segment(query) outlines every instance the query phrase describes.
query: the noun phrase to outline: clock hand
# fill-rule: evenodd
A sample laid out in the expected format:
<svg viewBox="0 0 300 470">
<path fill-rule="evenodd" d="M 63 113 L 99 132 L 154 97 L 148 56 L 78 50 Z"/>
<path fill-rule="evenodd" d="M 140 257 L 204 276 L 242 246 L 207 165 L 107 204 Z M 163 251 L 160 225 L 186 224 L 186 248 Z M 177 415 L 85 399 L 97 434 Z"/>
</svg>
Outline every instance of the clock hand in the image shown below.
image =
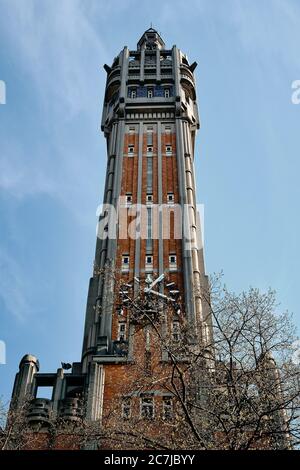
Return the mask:
<svg viewBox="0 0 300 470">
<path fill-rule="evenodd" d="M 144 289 L 144 291 L 145 293 L 150 291 L 154 286 L 164 278 L 164 273 L 162 274 L 153 282 L 151 284 L 149 287 Z"/>
<path fill-rule="evenodd" d="M 150 288 L 147 292 L 147 293 L 151 293 L 155 295 L 170 301 L 175 302 L 175 300 L 165 295 L 151 289 Z"/>
</svg>

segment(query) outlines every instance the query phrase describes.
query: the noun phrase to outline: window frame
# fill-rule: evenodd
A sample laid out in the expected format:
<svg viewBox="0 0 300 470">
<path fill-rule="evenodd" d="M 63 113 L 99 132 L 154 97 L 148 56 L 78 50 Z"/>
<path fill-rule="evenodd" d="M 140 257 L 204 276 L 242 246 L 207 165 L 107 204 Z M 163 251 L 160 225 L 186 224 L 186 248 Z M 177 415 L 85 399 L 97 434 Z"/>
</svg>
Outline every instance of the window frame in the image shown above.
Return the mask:
<svg viewBox="0 0 300 470">
<path fill-rule="evenodd" d="M 172 332 L 171 330 L 172 337 L 172 341 L 176 342 L 176 343 L 180 341 L 180 322 L 177 320 L 173 320 L 172 323 Z M 175 339 L 175 335 L 177 336 Z"/>
<path fill-rule="evenodd" d="M 132 193 L 126 193 L 125 198 L 126 196 L 126 206 L 131 206 L 132 204 Z"/>
<path fill-rule="evenodd" d="M 143 419 L 151 419 L 151 420 L 155 418 L 155 410 L 154 397 L 152 396 L 147 395 L 147 396 L 140 397 L 140 417 Z M 146 406 L 146 409 L 149 405 L 150 404 L 150 410 L 151 409 L 152 409 L 152 413 L 151 416 L 144 413 L 145 409 Z M 145 403 L 145 400 L 150 400 L 150 403 L 148 402 L 149 403 Z"/>
<path fill-rule="evenodd" d="M 177 255 L 172 253 L 170 254 L 169 255 L 169 270 L 172 271 L 177 271 Z M 174 262 L 173 260 L 172 262 L 172 258 L 175 258 Z"/>
<path fill-rule="evenodd" d="M 167 195 L 167 202 L 170 206 L 171 205 L 175 203 L 175 197 L 174 193 L 168 192 Z M 170 198 L 171 196 L 171 200 Z"/>
<path fill-rule="evenodd" d="M 130 260 L 130 256 L 126 254 L 124 254 L 122 255 L 121 264 L 121 272 L 129 272 Z M 124 260 L 128 259 L 127 260 L 127 261 Z"/>
<path fill-rule="evenodd" d="M 118 333 L 117 340 L 121 342 L 122 342 L 126 341 L 127 337 L 127 325 L 125 321 L 119 321 L 118 324 Z M 123 329 L 121 328 L 124 327 Z"/>
<path fill-rule="evenodd" d="M 167 144 L 165 148 L 166 156 L 171 156 L 173 155 L 173 151 L 172 146 L 173 145 Z"/>
<path fill-rule="evenodd" d="M 122 419 L 127 420 L 131 418 L 132 412 L 131 414 L 132 409 L 131 404 L 131 399 L 130 397 L 126 397 L 124 398 L 123 398 L 121 406 L 121 415 Z M 129 413 L 127 414 L 125 414 L 124 410 L 127 409 L 129 410 Z"/>
<path fill-rule="evenodd" d="M 166 421 L 170 421 L 173 419 L 174 415 L 174 401 L 172 396 L 171 396 L 166 395 L 162 397 L 162 419 Z M 166 416 L 166 411 L 167 409 L 170 413 L 169 416 Z M 169 401 L 170 403 L 168 404 L 165 402 Z"/>
<path fill-rule="evenodd" d="M 147 145 L 147 155 L 152 155 L 153 153 L 153 145 Z"/>
<path fill-rule="evenodd" d="M 128 153 L 127 151 L 128 155 L 132 156 L 133 154 L 134 156 L 135 150 L 135 146 L 130 144 L 129 146 L 128 144 Z"/>
<path fill-rule="evenodd" d="M 146 196 L 146 205 L 152 205 L 153 203 L 153 193 L 147 193 Z"/>
<path fill-rule="evenodd" d="M 145 265 L 152 265 L 153 267 L 153 255 L 151 254 L 146 254 L 145 257 Z M 149 262 L 147 259 L 148 257 L 150 260 Z"/>
</svg>

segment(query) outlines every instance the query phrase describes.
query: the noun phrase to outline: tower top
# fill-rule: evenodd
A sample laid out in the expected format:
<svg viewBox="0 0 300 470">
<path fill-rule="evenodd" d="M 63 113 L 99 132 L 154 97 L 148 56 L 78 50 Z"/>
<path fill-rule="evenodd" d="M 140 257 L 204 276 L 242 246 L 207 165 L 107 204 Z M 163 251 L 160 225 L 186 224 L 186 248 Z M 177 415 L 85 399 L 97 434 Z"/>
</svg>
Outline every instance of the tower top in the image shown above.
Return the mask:
<svg viewBox="0 0 300 470">
<path fill-rule="evenodd" d="M 137 44 L 137 49 L 139 50 L 143 48 L 150 50 L 160 49 L 164 49 L 165 48 L 165 44 L 159 33 L 151 26 L 150 28 L 145 31 L 140 39 Z"/>
</svg>

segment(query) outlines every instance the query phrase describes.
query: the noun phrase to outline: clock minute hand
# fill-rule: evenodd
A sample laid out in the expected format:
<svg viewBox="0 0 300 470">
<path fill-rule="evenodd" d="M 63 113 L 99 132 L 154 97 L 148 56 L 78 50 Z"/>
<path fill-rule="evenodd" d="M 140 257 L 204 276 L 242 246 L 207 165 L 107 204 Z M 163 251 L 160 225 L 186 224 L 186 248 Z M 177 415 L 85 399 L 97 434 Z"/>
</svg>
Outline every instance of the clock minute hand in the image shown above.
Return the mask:
<svg viewBox="0 0 300 470">
<path fill-rule="evenodd" d="M 144 289 L 144 291 L 145 293 L 150 291 L 154 286 L 164 278 L 164 273 L 162 274 L 153 282 L 151 284 L 149 287 Z"/>
<path fill-rule="evenodd" d="M 151 293 L 155 295 L 170 301 L 175 302 L 175 300 L 165 295 L 151 289 L 150 289 L 146 292 Z"/>
</svg>

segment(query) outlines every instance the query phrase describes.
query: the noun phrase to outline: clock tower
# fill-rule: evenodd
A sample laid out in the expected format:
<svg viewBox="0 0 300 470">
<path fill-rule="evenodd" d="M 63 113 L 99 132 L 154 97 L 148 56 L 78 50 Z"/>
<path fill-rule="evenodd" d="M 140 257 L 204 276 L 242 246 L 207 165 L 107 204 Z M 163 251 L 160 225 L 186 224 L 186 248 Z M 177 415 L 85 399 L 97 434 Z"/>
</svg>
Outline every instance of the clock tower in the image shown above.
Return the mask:
<svg viewBox="0 0 300 470">
<path fill-rule="evenodd" d="M 200 219 L 197 209 L 194 164 L 195 137 L 200 125 L 197 104 L 194 73 L 197 63 L 190 63 L 186 55 L 175 46 L 167 48 L 159 33 L 151 27 L 142 35 L 134 51 L 126 47 L 115 57 L 111 65 L 103 65 L 107 75 L 101 126 L 107 143 L 106 176 L 102 211 L 99 220 L 93 276 L 89 285 L 81 362 L 72 363 L 71 372 L 65 373 L 66 364 L 54 374 L 40 374 L 37 358 L 28 354 L 22 359 L 15 383 L 13 397 L 17 402 L 29 394 L 33 397 L 29 418 L 33 423 L 47 417 L 50 410 L 58 416 L 77 418 L 84 414 L 89 421 L 99 421 L 104 428 L 113 408 L 117 409 L 120 398 L 120 415 L 127 420 L 171 413 L 172 394 L 162 386 L 162 380 L 166 383 L 171 370 L 167 348 L 157 346 L 156 335 L 161 339 L 171 337 L 174 342 L 181 342 L 180 328 L 183 324 L 194 333 L 188 337 L 189 347 L 195 351 L 200 344 L 211 343 L 211 325 L 208 310 L 202 295 L 207 291 L 207 278 L 205 274 Z M 37 389 L 44 386 L 53 386 L 52 396 L 48 400 L 37 397 Z M 80 406 L 78 397 L 84 397 L 84 412 Z M 141 384 L 141 371 L 145 371 L 146 380 Z"/>
</svg>

